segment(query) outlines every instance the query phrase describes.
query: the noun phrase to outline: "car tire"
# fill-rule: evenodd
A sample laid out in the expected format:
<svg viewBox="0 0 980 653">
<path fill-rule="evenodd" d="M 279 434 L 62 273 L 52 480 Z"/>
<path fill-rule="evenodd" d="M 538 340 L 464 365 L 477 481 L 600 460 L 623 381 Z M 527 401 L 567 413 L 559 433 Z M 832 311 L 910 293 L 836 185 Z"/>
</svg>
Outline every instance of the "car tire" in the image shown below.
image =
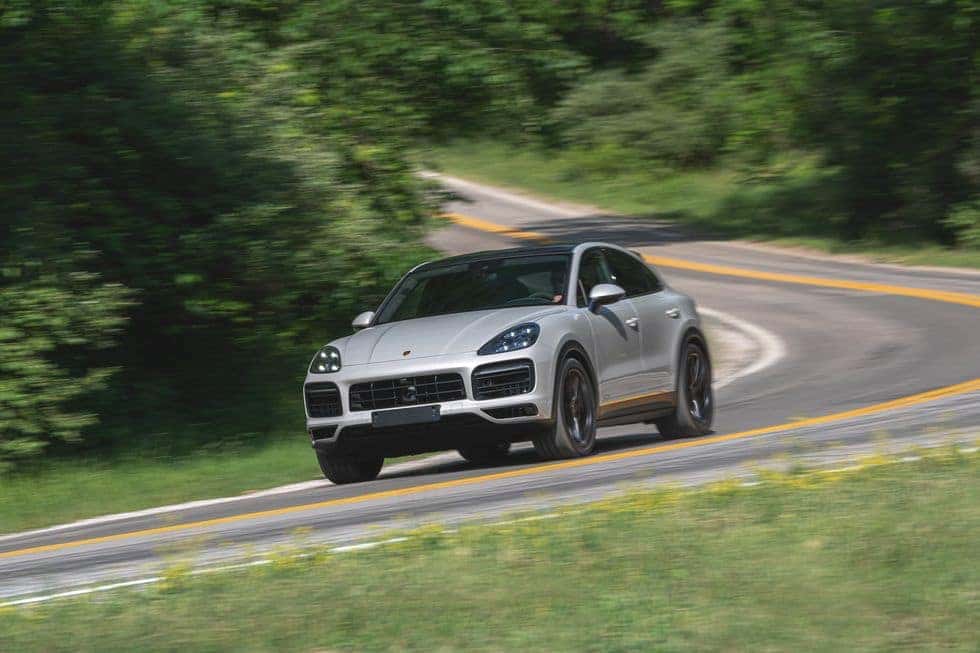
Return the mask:
<svg viewBox="0 0 980 653">
<path fill-rule="evenodd" d="M 341 455 L 324 453 L 317 451 L 317 459 L 325 477 L 335 484 L 347 484 L 367 481 L 375 479 L 381 470 L 384 460 L 383 456 L 363 456 Z"/>
<path fill-rule="evenodd" d="M 679 353 L 679 371 L 676 396 L 677 402 L 674 414 L 656 421 L 657 428 L 664 439 L 703 435 L 710 432 L 713 420 L 714 400 L 712 387 L 711 364 L 707 350 L 700 339 L 690 336 L 685 341 Z"/>
<path fill-rule="evenodd" d="M 500 443 L 481 444 L 462 447 L 457 449 L 458 453 L 469 462 L 478 465 L 488 465 L 502 462 L 507 458 L 511 446 L 511 442 L 498 442 Z"/>
<path fill-rule="evenodd" d="M 546 459 L 575 458 L 591 454 L 595 446 L 597 422 L 597 399 L 592 381 L 585 367 L 576 358 L 568 357 L 563 360 L 556 375 L 554 398 L 554 424 L 532 442 L 539 455 Z"/>
</svg>

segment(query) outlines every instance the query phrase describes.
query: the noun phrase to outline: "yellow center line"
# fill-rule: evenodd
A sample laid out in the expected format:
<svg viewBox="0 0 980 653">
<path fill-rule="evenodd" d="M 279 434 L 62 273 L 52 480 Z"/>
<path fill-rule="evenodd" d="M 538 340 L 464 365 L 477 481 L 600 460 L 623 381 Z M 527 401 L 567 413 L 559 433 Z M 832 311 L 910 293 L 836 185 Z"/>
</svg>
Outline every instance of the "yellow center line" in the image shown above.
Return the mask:
<svg viewBox="0 0 980 653">
<path fill-rule="evenodd" d="M 487 474 L 304 504 L 89 538 L 0 552 L 0 559 L 55 551 L 131 538 L 151 536 L 218 526 L 249 520 L 412 495 L 421 493 L 598 464 L 765 435 L 788 430 L 815 426 L 907 407 L 980 390 L 980 377 L 969 381 L 847 411 L 727 434 L 700 438 Z M 861 282 L 765 272 L 725 266 L 697 263 L 673 258 L 645 256 L 646 261 L 656 265 L 716 274 L 772 281 L 896 295 L 980 307 L 980 297 L 965 293 L 956 293 Z M 539 233 L 512 228 L 462 214 L 444 214 L 446 218 L 463 226 L 509 237 L 549 242 L 549 238 Z"/>
<path fill-rule="evenodd" d="M 701 263 L 666 257 L 643 255 L 645 261 L 656 266 L 702 272 L 712 274 L 803 285 L 903 296 L 964 305 L 980 309 L 980 296 L 971 294 L 857 281 L 760 271 L 727 266 Z"/>
<path fill-rule="evenodd" d="M 894 295 L 951 303 L 980 308 L 980 296 L 972 294 L 849 280 L 770 272 L 713 264 L 702 263 L 670 257 L 643 255 L 645 261 L 656 266 L 766 281 Z M 541 233 L 505 226 L 482 219 L 457 213 L 445 213 L 442 217 L 462 226 L 508 237 L 539 241 L 543 243 L 555 242 L 551 238 Z"/>
<path fill-rule="evenodd" d="M 966 382 L 847 411 L 727 434 L 699 438 L 593 456 L 450 480 L 304 504 L 115 534 L 0 552 L 0 558 L 4 558 L 57 551 L 71 548 L 117 541 L 122 539 L 151 536 L 217 526 L 253 519 L 280 516 L 301 512 L 361 503 L 370 501 L 407 496 L 444 489 L 455 488 L 492 481 L 509 479 L 639 457 L 765 435 L 788 430 L 815 426 L 907 407 L 980 390 L 980 377 Z"/>
<path fill-rule="evenodd" d="M 550 238 L 537 232 L 529 231 L 506 226 L 495 223 L 478 218 L 457 213 L 444 213 L 440 216 L 462 226 L 477 230 L 500 235 L 507 237 L 529 240 L 533 240 L 545 243 L 554 242 Z"/>
</svg>

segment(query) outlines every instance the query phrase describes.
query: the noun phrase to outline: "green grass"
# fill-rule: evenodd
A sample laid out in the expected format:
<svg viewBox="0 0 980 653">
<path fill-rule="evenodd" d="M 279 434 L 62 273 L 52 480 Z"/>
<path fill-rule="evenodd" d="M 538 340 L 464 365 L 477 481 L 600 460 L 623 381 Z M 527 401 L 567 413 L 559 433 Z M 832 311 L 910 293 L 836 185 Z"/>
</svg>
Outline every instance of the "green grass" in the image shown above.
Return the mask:
<svg viewBox="0 0 980 653">
<path fill-rule="evenodd" d="M 980 250 L 952 249 L 929 243 L 900 241 L 890 234 L 858 241 L 844 241 L 839 236 L 839 213 L 833 173 L 818 166 L 811 156 L 787 157 L 775 163 L 766 175 L 752 174 L 729 167 L 695 171 L 678 171 L 652 168 L 629 162 L 623 152 L 546 152 L 533 147 L 519 148 L 497 143 L 462 142 L 428 149 L 419 157 L 422 163 L 451 174 L 526 191 L 544 197 L 591 205 L 603 210 L 640 217 L 664 219 L 688 226 L 692 232 L 728 238 L 764 241 L 818 252 L 856 254 L 878 261 L 913 264 L 980 268 Z"/>
<path fill-rule="evenodd" d="M 240 572 L 191 577 L 175 566 L 161 586 L 0 611 L 3 646 L 10 650 L 186 651 L 495 650 L 604 651 L 694 650 L 975 650 L 980 637 L 980 565 L 976 565 L 980 530 L 980 457 L 943 450 L 914 463 L 873 465 L 855 473 L 791 473 L 750 488 L 727 482 L 698 491 L 639 491 L 562 514 L 562 518 L 465 527 L 452 533 L 436 526 L 419 529 L 406 542 L 355 554 L 318 553 L 304 560 L 280 553 L 275 564 Z"/>
<path fill-rule="evenodd" d="M 595 169 L 583 155 L 553 155 L 534 149 L 513 148 L 502 144 L 465 142 L 430 149 L 425 152 L 424 161 L 447 173 L 485 182 L 523 189 L 552 198 L 597 206 L 614 212 L 640 216 L 659 215 L 676 218 L 680 214 L 710 214 L 718 211 L 735 186 L 737 180 L 735 174 L 728 171 L 671 172 L 659 175 L 654 172 L 626 171 L 615 167 Z"/>
<path fill-rule="evenodd" d="M 323 479 L 307 437 L 301 429 L 293 435 L 275 437 L 263 445 L 251 445 L 240 448 L 226 447 L 219 451 L 203 451 L 196 454 L 174 458 L 142 459 L 133 455 L 106 460 L 87 458 L 77 461 L 56 460 L 28 473 L 0 477 L 0 534 L 42 527 L 90 517 L 195 500 L 232 496 L 295 482 Z M 387 459 L 386 465 L 424 457 L 428 454 Z"/>
<path fill-rule="evenodd" d="M 135 455 L 104 460 L 88 457 L 72 460 L 55 460 L 27 473 L 0 477 L 0 533 L 19 531 L 89 517 L 191 500 L 228 496 L 293 482 L 322 478 L 305 433 L 300 430 L 290 437 L 275 437 L 262 446 L 233 447 L 176 458 L 143 459 Z"/>
</svg>

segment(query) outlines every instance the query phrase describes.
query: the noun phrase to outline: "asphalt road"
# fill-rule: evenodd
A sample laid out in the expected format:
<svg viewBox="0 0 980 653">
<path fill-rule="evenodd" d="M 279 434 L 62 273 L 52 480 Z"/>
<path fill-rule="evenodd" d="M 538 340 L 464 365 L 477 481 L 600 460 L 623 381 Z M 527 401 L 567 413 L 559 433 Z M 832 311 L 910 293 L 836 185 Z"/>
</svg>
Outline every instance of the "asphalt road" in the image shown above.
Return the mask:
<svg viewBox="0 0 980 653">
<path fill-rule="evenodd" d="M 629 484 L 694 483 L 721 476 L 748 474 L 759 464 L 782 465 L 789 459 L 825 464 L 871 450 L 950 441 L 975 442 L 980 426 L 980 275 L 968 272 L 910 269 L 796 255 L 754 246 L 689 238 L 667 224 L 600 214 L 587 208 L 545 203 L 463 181 L 446 179 L 455 196 L 446 211 L 472 218 L 468 226 L 451 225 L 431 235 L 431 244 L 448 253 L 507 247 L 530 237 L 566 241 L 603 240 L 628 245 L 671 266 L 660 269 L 670 284 L 696 297 L 698 305 L 721 313 L 710 315 L 714 327 L 731 346 L 727 384 L 718 390 L 715 434 L 704 438 L 663 444 L 652 426 L 635 425 L 601 430 L 598 456 L 569 462 L 541 463 L 528 448 L 516 452 L 505 467 L 476 468 L 449 454 L 384 472 L 379 480 L 351 487 L 312 483 L 279 492 L 159 510 L 0 537 L 0 599 L 149 576 L 178 556 L 201 566 L 225 564 L 295 539 L 340 544 L 380 538 L 385 530 L 434 520 L 493 519 L 516 510 L 599 497 Z M 888 286 L 934 291 L 921 298 L 888 290 Z M 817 283 L 812 279 L 859 282 L 859 290 Z"/>
</svg>

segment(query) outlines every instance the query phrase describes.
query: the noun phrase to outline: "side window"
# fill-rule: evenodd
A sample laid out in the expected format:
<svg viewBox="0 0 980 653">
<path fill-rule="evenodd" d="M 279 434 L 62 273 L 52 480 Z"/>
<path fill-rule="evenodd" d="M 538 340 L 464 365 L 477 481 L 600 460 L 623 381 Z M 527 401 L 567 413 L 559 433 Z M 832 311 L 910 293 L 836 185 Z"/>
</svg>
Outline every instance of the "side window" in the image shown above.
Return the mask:
<svg viewBox="0 0 980 653">
<path fill-rule="evenodd" d="M 661 285 L 655 274 L 643 263 L 631 256 L 621 251 L 608 249 L 604 252 L 614 278 L 613 282 L 623 287 L 629 297 L 655 292 L 661 290 Z"/>
<path fill-rule="evenodd" d="M 607 283 L 611 282 L 611 276 L 608 272 L 600 249 L 595 248 L 587 251 L 583 256 L 580 263 L 577 288 L 577 306 L 582 307 L 587 306 L 589 293 L 594 286 L 601 283 Z"/>
</svg>

